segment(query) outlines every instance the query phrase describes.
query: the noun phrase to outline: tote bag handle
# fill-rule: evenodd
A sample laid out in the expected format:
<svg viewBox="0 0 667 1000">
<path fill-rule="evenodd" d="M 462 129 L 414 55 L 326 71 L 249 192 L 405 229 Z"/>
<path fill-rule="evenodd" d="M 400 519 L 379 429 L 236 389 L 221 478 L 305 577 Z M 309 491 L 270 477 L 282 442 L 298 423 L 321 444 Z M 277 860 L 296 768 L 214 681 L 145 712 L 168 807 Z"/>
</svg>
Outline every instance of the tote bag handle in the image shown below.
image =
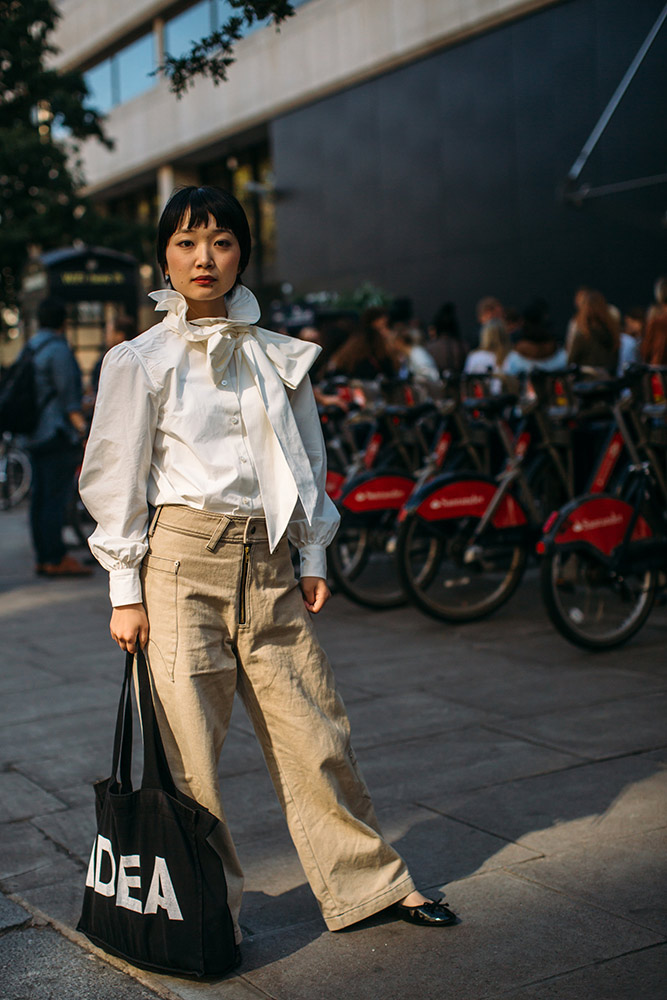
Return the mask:
<svg viewBox="0 0 667 1000">
<path fill-rule="evenodd" d="M 139 709 L 143 734 L 144 762 L 141 788 L 162 789 L 172 796 L 176 796 L 176 789 L 166 756 L 155 713 L 145 653 L 139 648 L 136 655 L 137 673 L 139 692 Z M 135 657 L 131 654 L 126 653 L 125 672 L 118 709 L 112 761 L 112 777 L 117 781 L 120 768 L 120 794 L 132 793 L 131 773 L 133 740 L 132 695 L 132 677 Z"/>
</svg>

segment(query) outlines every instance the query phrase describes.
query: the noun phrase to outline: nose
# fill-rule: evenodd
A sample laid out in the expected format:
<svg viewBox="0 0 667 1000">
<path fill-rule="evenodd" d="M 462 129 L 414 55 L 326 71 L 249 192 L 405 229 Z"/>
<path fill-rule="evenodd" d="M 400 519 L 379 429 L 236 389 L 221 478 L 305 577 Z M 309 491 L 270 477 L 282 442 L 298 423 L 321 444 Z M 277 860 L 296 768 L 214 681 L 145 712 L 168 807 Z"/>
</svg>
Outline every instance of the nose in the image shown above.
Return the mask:
<svg viewBox="0 0 667 1000">
<path fill-rule="evenodd" d="M 196 260 L 196 267 L 204 267 L 208 268 L 212 265 L 213 261 L 212 255 L 209 247 L 207 243 L 200 243 L 197 249 Z"/>
</svg>

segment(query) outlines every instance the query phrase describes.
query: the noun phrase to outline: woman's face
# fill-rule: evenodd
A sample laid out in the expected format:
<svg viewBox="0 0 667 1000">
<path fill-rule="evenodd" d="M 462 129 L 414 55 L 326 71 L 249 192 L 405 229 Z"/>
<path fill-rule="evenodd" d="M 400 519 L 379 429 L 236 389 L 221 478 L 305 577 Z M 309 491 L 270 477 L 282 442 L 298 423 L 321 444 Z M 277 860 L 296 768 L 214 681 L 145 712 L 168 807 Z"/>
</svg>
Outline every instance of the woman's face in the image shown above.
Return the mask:
<svg viewBox="0 0 667 1000">
<path fill-rule="evenodd" d="M 173 288 L 184 296 L 188 305 L 188 319 L 194 319 L 213 316 L 227 316 L 224 296 L 234 285 L 238 276 L 241 251 L 237 238 L 231 231 L 219 228 L 214 218 L 209 215 L 206 227 L 189 229 L 187 219 L 183 220 L 179 228 L 170 238 L 166 248 L 166 272 Z"/>
</svg>

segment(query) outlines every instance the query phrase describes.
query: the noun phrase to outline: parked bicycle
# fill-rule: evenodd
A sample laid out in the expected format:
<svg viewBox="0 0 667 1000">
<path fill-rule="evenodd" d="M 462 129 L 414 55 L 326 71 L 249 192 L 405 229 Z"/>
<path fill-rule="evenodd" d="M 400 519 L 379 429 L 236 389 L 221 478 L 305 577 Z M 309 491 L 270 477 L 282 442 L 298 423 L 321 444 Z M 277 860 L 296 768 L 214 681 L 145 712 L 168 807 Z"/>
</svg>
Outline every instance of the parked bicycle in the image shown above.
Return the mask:
<svg viewBox="0 0 667 1000">
<path fill-rule="evenodd" d="M 404 585 L 412 600 L 428 615 L 450 622 L 474 621 L 488 615 L 509 600 L 523 577 L 529 557 L 541 535 L 546 516 L 582 488 L 576 478 L 589 470 L 592 462 L 576 463 L 575 458 L 585 439 L 587 451 L 600 435 L 596 414 L 577 413 L 571 404 L 568 390 L 570 373 L 535 374 L 527 381 L 521 399 L 510 393 L 473 395 L 465 401 L 468 410 L 485 416 L 494 426 L 505 453 L 504 465 L 496 477 L 469 471 L 440 474 L 414 493 L 401 510 L 397 549 L 398 568 Z M 511 415 L 520 417 L 515 431 L 510 424 Z M 602 473 L 599 461 L 592 476 L 601 479 Z"/>
<path fill-rule="evenodd" d="M 354 461 L 345 480 L 340 486 L 336 497 L 341 513 L 341 526 L 329 549 L 329 564 L 336 586 L 357 603 L 377 609 L 397 607 L 407 602 L 408 596 L 398 574 L 395 557 L 398 513 L 413 492 L 444 467 L 468 467 L 483 471 L 491 466 L 490 439 L 487 431 L 473 426 L 462 411 L 458 391 L 459 379 L 450 379 L 443 399 L 429 399 L 411 406 L 376 403 L 353 419 L 372 421 L 367 430 L 366 445 L 359 460 Z"/>
<path fill-rule="evenodd" d="M 566 639 L 583 647 L 596 650 L 610 649 L 624 643 L 640 629 L 650 615 L 659 587 L 664 588 L 667 565 L 667 479 L 665 475 L 665 455 L 667 447 L 667 368 L 636 366 L 620 379 L 574 386 L 581 398 L 606 402 L 613 411 L 615 433 L 622 439 L 628 458 L 617 488 L 611 492 L 596 491 L 576 498 L 551 516 L 545 526 L 545 536 L 538 547 L 542 555 L 541 576 L 542 595 L 551 621 Z"/>
<path fill-rule="evenodd" d="M 32 478 L 32 472 L 28 455 L 20 448 L 12 434 L 5 432 L 0 436 L 0 509 L 8 509 L 17 505 L 29 494 Z"/>
</svg>

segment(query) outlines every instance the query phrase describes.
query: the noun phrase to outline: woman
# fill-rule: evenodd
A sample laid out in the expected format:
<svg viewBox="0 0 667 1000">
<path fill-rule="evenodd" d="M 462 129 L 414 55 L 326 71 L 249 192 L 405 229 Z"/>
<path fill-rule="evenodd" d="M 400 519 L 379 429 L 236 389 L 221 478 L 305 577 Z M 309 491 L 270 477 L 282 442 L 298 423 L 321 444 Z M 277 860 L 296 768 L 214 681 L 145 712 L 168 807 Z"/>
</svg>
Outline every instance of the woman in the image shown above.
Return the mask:
<svg viewBox="0 0 667 1000">
<path fill-rule="evenodd" d="M 416 341 L 415 334 L 409 331 L 403 331 L 396 334 L 395 341 L 397 354 L 401 362 L 399 372 L 404 370 L 406 375 L 412 376 L 434 382 L 439 381 L 439 372 L 434 360 L 428 351 Z"/>
<path fill-rule="evenodd" d="M 512 376 L 518 376 L 529 373 L 534 370 L 553 371 L 564 369 L 567 364 L 567 352 L 557 344 L 551 332 L 549 320 L 544 305 L 541 301 L 535 301 L 524 312 L 521 325 L 521 331 L 517 336 L 517 341 L 503 363 L 503 373 Z"/>
<path fill-rule="evenodd" d="M 467 349 L 461 338 L 458 320 L 454 303 L 446 301 L 439 309 L 428 328 L 429 340 L 425 347 L 434 360 L 439 372 L 460 372 L 463 367 L 467 353 Z"/>
<path fill-rule="evenodd" d="M 488 372 L 500 372 L 503 364 L 510 350 L 510 341 L 503 322 L 499 320 L 491 320 L 484 325 L 481 332 L 479 349 L 471 351 L 466 358 L 463 370 L 465 374 L 484 374 Z"/>
<path fill-rule="evenodd" d="M 303 866 L 330 930 L 339 930 L 395 903 L 397 914 L 411 922 L 445 925 L 456 921 L 449 908 L 418 893 L 401 857 L 383 840 L 349 740 L 349 724 L 329 666 L 313 632 L 307 612 L 318 613 L 330 595 L 326 584 L 325 549 L 335 532 L 339 516 L 324 491 L 325 453 L 308 371 L 318 353 L 318 347 L 255 327 L 260 312 L 255 297 L 240 282 L 250 254 L 250 231 L 240 203 L 220 189 L 187 187 L 175 193 L 158 224 L 158 260 L 172 288 L 150 294 L 165 318 L 136 339 L 112 349 L 104 363 L 96 409 L 81 478 L 81 495 L 98 525 L 90 540 L 91 550 L 110 573 L 111 635 L 124 651 L 146 646 L 159 724 L 176 784 L 219 818 L 219 843 L 238 942 L 243 876 L 222 807 L 216 768 L 237 690 L 251 718 Z M 300 549 L 301 579 L 296 585 L 287 538 Z M 149 525 L 148 504 L 157 509 Z"/>
<path fill-rule="evenodd" d="M 645 335 L 640 348 L 642 360 L 647 364 L 658 365 L 667 365 L 667 277 L 657 279 L 655 286 L 655 296 L 656 304 L 650 309 L 647 322 Z"/>
<path fill-rule="evenodd" d="M 581 291 L 578 297 L 579 306 L 574 325 L 574 331 L 568 353 L 568 362 L 583 367 L 602 370 L 610 374 L 615 374 L 618 367 L 620 336 L 619 324 L 613 315 L 605 298 L 600 292 L 593 290 Z"/>
<path fill-rule="evenodd" d="M 361 316 L 361 329 L 351 334 L 348 339 L 333 355 L 329 368 L 329 375 L 345 375 L 352 378 L 370 381 L 380 375 L 393 378 L 398 371 L 398 352 L 395 347 L 393 334 L 389 325 L 387 311 L 379 307 L 368 307 Z"/>
</svg>

